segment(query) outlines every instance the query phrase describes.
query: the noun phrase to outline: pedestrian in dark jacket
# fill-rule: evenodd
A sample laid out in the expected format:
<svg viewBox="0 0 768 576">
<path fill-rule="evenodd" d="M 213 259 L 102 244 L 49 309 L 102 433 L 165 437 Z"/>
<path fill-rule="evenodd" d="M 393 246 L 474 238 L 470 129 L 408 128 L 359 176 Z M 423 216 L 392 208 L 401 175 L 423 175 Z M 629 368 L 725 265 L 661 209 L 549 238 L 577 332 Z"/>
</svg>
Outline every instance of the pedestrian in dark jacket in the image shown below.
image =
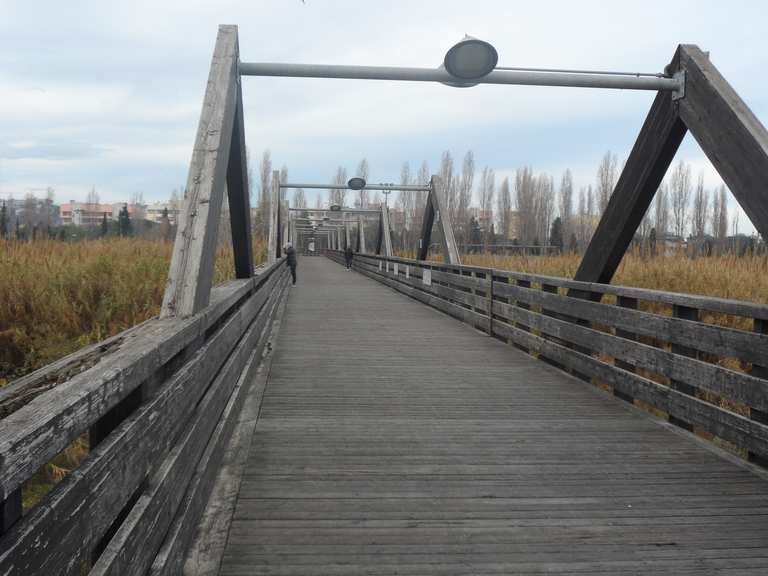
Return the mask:
<svg viewBox="0 0 768 576">
<path fill-rule="evenodd" d="M 345 257 L 346 267 L 347 269 L 351 269 L 352 262 L 353 256 L 353 252 L 351 246 L 347 246 L 345 250 Z"/>
<path fill-rule="evenodd" d="M 297 265 L 297 256 L 295 250 L 289 242 L 284 248 L 284 252 L 287 257 L 287 263 L 289 267 L 291 272 L 293 285 L 296 285 L 297 275 L 296 271 Z"/>
</svg>

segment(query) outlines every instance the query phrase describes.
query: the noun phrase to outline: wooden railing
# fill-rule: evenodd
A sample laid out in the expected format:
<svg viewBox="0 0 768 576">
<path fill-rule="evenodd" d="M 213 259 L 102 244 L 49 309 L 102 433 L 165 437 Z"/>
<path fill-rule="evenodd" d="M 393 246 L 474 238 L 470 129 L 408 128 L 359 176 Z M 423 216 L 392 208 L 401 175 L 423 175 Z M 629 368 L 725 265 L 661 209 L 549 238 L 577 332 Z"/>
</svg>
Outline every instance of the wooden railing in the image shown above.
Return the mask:
<svg viewBox="0 0 768 576">
<path fill-rule="evenodd" d="M 617 397 L 665 414 L 672 423 L 718 442 L 755 462 L 766 465 L 768 452 L 768 305 L 619 286 L 579 282 L 567 279 L 485 268 L 356 254 L 352 265 L 358 271 L 580 377 L 612 390 Z M 342 263 L 342 253 L 328 252 L 330 258 Z"/>
<path fill-rule="evenodd" d="M 221 456 L 269 337 L 272 321 L 289 283 L 284 258 L 247 279 L 236 280 L 214 289 L 209 307 L 189 318 L 152 319 L 107 341 L 63 359 L 7 386 L 0 394 L 0 505 L 4 527 L 0 540 L 0 572 L 3 576 L 41 574 L 177 574 L 218 470 Z M 21 496 L 25 482 L 78 438 L 88 442 L 89 455 L 28 513 L 21 514 Z"/>
</svg>

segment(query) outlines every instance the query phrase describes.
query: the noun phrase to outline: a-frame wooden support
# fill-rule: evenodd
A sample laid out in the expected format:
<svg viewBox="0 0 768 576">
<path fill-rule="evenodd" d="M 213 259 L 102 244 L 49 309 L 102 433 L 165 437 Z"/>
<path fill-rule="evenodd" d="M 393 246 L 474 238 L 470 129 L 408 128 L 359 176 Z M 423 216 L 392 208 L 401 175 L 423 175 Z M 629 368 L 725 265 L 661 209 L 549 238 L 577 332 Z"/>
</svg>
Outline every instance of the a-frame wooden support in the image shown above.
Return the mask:
<svg viewBox="0 0 768 576">
<path fill-rule="evenodd" d="M 438 176 L 433 175 L 430 180 L 430 189 L 425 207 L 418 253 L 418 260 L 427 260 L 433 225 L 437 219 L 441 229 L 444 258 L 445 263 L 460 265 L 460 258 L 455 240 L 449 211 L 442 208 L 446 207 L 445 196 L 441 181 Z"/>
<path fill-rule="evenodd" d="M 376 254 L 378 255 L 382 254 L 382 248 L 385 257 L 392 257 L 393 255 L 391 236 L 391 232 L 388 208 L 382 204 L 378 227 L 376 245 Z"/>
<path fill-rule="evenodd" d="M 189 171 L 182 208 L 178 217 L 178 228 L 160 317 L 187 316 L 197 313 L 208 305 L 212 284 L 218 229 L 225 187 L 227 191 L 230 208 L 232 236 L 236 274 L 239 279 L 252 276 L 253 260 L 251 242 L 249 194 L 244 136 L 242 95 L 238 70 L 239 50 L 236 26 L 220 26 L 215 46 Z"/>
<path fill-rule="evenodd" d="M 359 215 L 358 220 L 358 224 L 357 253 L 363 254 L 366 252 L 365 231 L 364 225 L 365 223 L 363 215 Z"/>
<path fill-rule="evenodd" d="M 762 124 L 709 60 L 709 56 L 694 45 L 680 45 L 667 71 L 672 73 L 681 72 L 685 75 L 685 94 L 677 100 L 671 92 L 660 92 L 655 100 L 599 224 L 574 278 L 583 281 L 605 283 L 610 282 L 658 188 L 687 130 L 691 132 L 763 238 L 768 238 L 768 133 Z"/>
</svg>

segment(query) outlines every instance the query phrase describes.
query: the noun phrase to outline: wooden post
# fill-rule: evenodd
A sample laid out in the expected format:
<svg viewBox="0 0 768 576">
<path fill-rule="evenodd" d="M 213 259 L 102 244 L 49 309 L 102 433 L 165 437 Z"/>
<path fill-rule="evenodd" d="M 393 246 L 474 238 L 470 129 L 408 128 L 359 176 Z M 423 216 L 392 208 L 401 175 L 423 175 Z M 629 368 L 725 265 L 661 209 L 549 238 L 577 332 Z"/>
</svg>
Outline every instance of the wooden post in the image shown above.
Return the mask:
<svg viewBox="0 0 768 576">
<path fill-rule="evenodd" d="M 0 535 L 6 533 L 16 521 L 20 519 L 22 515 L 22 488 L 19 487 L 7 497 L 4 501 L 0 502 Z"/>
<path fill-rule="evenodd" d="M 230 212 L 230 218 L 234 257 L 235 274 L 237 278 L 250 278 L 253 274 L 253 252 L 251 238 L 251 220 L 247 160 L 245 141 L 242 92 L 240 77 L 236 76 L 237 87 L 235 115 L 227 173 L 227 190 Z"/>
<path fill-rule="evenodd" d="M 693 321 L 699 321 L 699 312 L 697 309 L 679 305 L 673 305 L 673 316 L 677 318 Z M 671 387 L 690 396 L 695 396 L 696 388 L 686 383 L 674 380 L 670 380 Z M 671 351 L 676 354 L 696 358 L 698 354 L 695 349 L 677 344 L 672 344 Z M 689 431 L 693 431 L 693 427 L 690 423 L 680 419 L 670 414 L 667 419 L 672 423 L 677 425 Z"/>
<path fill-rule="evenodd" d="M 765 365 L 752 364 L 751 375 L 756 377 L 768 380 L 768 359 Z M 763 424 L 768 424 L 768 412 L 763 411 L 750 407 L 750 419 L 754 420 Z M 761 454 L 749 451 L 748 456 L 749 460 L 764 466 L 768 466 L 768 448 L 765 452 Z M 761 334 L 768 334 L 768 320 L 754 318 L 754 331 Z"/>
<path fill-rule="evenodd" d="M 441 226 L 444 257 L 446 263 L 457 265 L 461 264 L 460 258 L 455 240 L 449 211 L 442 208 L 446 205 L 444 193 L 439 176 L 433 175 L 430 181 L 430 190 L 425 208 L 419 247 L 418 260 L 426 260 L 431 240 L 432 228 L 436 218 Z"/>
<path fill-rule="evenodd" d="M 491 268 L 489 268 L 487 274 L 487 287 L 486 292 L 488 303 L 488 332 L 489 336 L 494 336 L 493 327 L 493 310 L 494 290 L 493 292 L 494 270 Z"/>
<path fill-rule="evenodd" d="M 237 107 L 238 45 L 236 26 L 220 26 L 214 51 L 204 100 L 193 151 L 182 208 L 178 217 L 178 228 L 160 317 L 188 316 L 196 313 L 208 305 L 211 289 L 218 228 L 225 183 L 229 169 L 229 158 Z"/>
<path fill-rule="evenodd" d="M 280 196 L 280 171 L 273 171 L 272 184 L 270 193 L 269 208 L 268 252 L 268 263 L 271 264 L 279 257 L 279 251 L 280 247 L 279 242 L 279 220 L 280 204 L 279 200 Z"/>
<path fill-rule="evenodd" d="M 381 210 L 381 226 L 383 245 L 384 255 L 387 257 L 391 257 L 394 255 L 392 246 L 390 222 L 388 209 L 384 204 Z"/>
<path fill-rule="evenodd" d="M 617 300 L 617 304 L 619 307 L 637 310 L 638 308 L 638 302 L 637 298 L 618 296 Z M 636 369 L 634 365 L 618 358 L 614 360 L 616 366 L 630 372 L 635 372 Z M 616 327 L 616 336 L 630 340 L 637 340 L 636 334 Z M 634 399 L 633 397 L 614 388 L 613 393 L 616 396 L 630 403 L 634 403 Z"/>
<path fill-rule="evenodd" d="M 364 220 L 363 215 L 359 215 L 358 222 L 358 252 L 362 254 L 366 252 L 365 242 L 364 225 Z"/>
<path fill-rule="evenodd" d="M 679 50 L 680 68 L 686 73 L 685 97 L 679 101 L 679 115 L 763 238 L 768 238 L 768 140 L 768 131 L 711 62 L 706 54 L 696 45 L 680 45 Z"/>
<path fill-rule="evenodd" d="M 685 85 L 684 96 L 676 101 L 670 92 L 659 92 L 604 213 L 575 276 L 575 280 L 604 283 L 610 282 L 685 134 L 689 129 L 761 235 L 768 238 L 768 131 L 710 61 L 706 53 L 694 45 L 680 45 L 667 71 L 684 73 Z"/>
<path fill-rule="evenodd" d="M 678 117 L 678 103 L 673 101 L 670 92 L 660 92 L 655 99 L 618 181 L 604 213 L 583 257 L 574 279 L 587 282 L 609 283 L 647 210 L 686 132 L 685 124 Z"/>
</svg>

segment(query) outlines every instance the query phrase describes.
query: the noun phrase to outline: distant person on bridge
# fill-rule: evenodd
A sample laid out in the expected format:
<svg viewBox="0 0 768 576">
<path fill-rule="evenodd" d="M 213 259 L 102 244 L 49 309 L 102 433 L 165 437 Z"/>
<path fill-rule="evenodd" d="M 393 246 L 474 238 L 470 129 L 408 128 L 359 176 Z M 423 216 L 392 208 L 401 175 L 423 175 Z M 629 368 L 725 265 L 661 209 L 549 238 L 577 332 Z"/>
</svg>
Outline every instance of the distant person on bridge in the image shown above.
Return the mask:
<svg viewBox="0 0 768 576">
<path fill-rule="evenodd" d="M 351 269 L 352 262 L 353 258 L 353 252 L 351 246 L 348 245 L 345 250 L 345 254 L 344 252 L 345 257 L 346 267 L 348 270 Z"/>
<path fill-rule="evenodd" d="M 292 277 L 292 282 L 294 286 L 296 284 L 297 276 L 296 272 L 297 264 L 297 255 L 295 250 L 289 242 L 284 248 L 284 252 L 287 257 L 287 263 L 290 269 Z"/>
</svg>

